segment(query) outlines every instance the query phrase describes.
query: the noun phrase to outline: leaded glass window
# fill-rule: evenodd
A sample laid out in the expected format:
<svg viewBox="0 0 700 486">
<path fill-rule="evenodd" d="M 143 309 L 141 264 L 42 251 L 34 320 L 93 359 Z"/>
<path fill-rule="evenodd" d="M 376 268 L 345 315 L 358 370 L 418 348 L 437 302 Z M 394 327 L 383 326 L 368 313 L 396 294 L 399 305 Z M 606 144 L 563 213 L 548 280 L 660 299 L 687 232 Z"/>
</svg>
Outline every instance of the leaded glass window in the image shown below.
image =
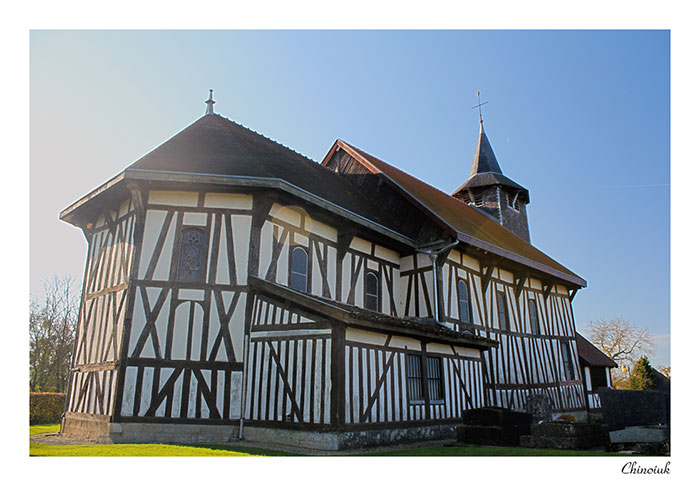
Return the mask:
<svg viewBox="0 0 700 486">
<path fill-rule="evenodd" d="M 459 280 L 457 286 L 458 293 L 459 315 L 459 319 L 464 322 L 473 322 L 471 303 L 469 296 L 469 291 L 467 283 L 463 280 Z"/>
<path fill-rule="evenodd" d="M 422 377 L 421 368 L 421 357 L 418 355 L 407 354 L 406 357 L 407 389 L 409 402 L 423 401 Z"/>
<path fill-rule="evenodd" d="M 203 229 L 199 228 L 186 228 L 181 231 L 179 254 L 179 262 L 177 276 L 177 280 L 183 282 L 201 282 L 204 276 L 204 272 L 206 252 L 205 233 Z"/>
<path fill-rule="evenodd" d="M 501 292 L 497 292 L 496 296 L 499 326 L 500 329 L 505 330 L 510 330 L 510 325 L 508 312 L 507 310 L 505 293 Z"/>
<path fill-rule="evenodd" d="M 561 351 L 564 370 L 565 376 L 564 375 L 565 380 L 574 380 L 574 367 L 571 355 L 571 351 L 568 343 L 563 341 L 560 344 Z"/>
<path fill-rule="evenodd" d="M 444 400 L 441 359 L 434 357 L 428 357 L 426 361 L 427 371 L 428 399 L 431 401 Z"/>
<path fill-rule="evenodd" d="M 292 250 L 291 263 L 291 268 L 290 287 L 295 290 L 306 292 L 308 284 L 308 253 L 301 247 L 296 247 Z"/>
<path fill-rule="evenodd" d="M 368 272 L 365 277 L 365 308 L 374 311 L 379 312 L 380 308 L 379 304 L 380 300 L 379 291 L 379 280 L 377 276 L 374 272 Z"/>
<path fill-rule="evenodd" d="M 538 317 L 536 301 L 533 299 L 528 299 L 528 308 L 531 327 L 533 334 L 540 334 L 539 320 Z"/>
</svg>

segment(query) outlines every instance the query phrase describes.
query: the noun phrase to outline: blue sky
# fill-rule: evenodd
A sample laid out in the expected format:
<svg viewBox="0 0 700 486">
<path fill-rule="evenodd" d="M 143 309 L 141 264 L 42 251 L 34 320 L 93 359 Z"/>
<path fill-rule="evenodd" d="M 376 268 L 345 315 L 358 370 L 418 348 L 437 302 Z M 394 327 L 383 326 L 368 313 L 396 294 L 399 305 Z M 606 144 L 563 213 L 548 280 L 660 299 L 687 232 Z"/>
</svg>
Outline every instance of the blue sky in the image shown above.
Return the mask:
<svg viewBox="0 0 700 486">
<path fill-rule="evenodd" d="M 30 36 L 30 292 L 40 295 L 42 279 L 67 273 L 82 278 L 86 246 L 82 231 L 58 220 L 58 212 L 203 115 L 209 88 L 213 88 L 217 112 L 319 161 L 338 137 L 449 193 L 466 180 L 478 134 L 477 90 L 481 91 L 485 128 L 504 173 L 530 190 L 529 222 L 533 244 L 586 279 L 589 285 L 573 301 L 579 329 L 590 320 L 621 316 L 657 335 L 658 348 L 651 363 L 658 367 L 670 364 L 670 36 L 668 31 L 143 31 L 33 31 Z"/>
</svg>

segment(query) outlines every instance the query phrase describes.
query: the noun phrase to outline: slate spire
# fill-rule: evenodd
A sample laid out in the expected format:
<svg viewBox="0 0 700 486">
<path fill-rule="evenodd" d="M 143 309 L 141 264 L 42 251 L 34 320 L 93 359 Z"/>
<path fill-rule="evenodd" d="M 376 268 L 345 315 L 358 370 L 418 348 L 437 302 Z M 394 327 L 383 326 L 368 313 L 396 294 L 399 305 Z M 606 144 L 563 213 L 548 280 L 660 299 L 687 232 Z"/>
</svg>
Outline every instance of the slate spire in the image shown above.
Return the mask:
<svg viewBox="0 0 700 486">
<path fill-rule="evenodd" d="M 483 121 L 480 113 L 480 131 L 469 174 L 466 182 L 455 191 L 452 196 L 468 205 L 476 208 L 496 219 L 500 224 L 524 240 L 530 243 L 529 227 L 526 206 L 529 202 L 529 191 L 522 186 L 503 174 L 485 131 Z M 486 103 L 479 103 L 478 107 Z"/>
<path fill-rule="evenodd" d="M 471 178 L 474 174 L 491 172 L 501 174 L 502 172 L 490 143 L 484 129 L 483 120 L 480 120 L 480 132 L 469 175 Z"/>
</svg>

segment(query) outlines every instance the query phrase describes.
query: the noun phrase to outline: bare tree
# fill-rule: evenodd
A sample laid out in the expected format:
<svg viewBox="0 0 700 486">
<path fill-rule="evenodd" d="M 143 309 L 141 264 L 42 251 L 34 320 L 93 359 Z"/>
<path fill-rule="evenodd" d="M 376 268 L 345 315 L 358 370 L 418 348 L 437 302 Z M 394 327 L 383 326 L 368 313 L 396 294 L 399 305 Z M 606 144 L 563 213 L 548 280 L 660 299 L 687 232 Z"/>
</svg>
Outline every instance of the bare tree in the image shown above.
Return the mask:
<svg viewBox="0 0 700 486">
<path fill-rule="evenodd" d="M 44 283 L 45 298 L 42 305 L 34 299 L 30 300 L 29 319 L 30 360 L 29 364 L 30 384 L 30 391 L 59 392 L 67 391 L 68 382 L 79 307 L 79 295 L 75 287 L 75 280 L 69 276 L 61 278 L 54 276 L 50 282 Z"/>
<path fill-rule="evenodd" d="M 648 330 L 638 327 L 620 316 L 607 320 L 601 319 L 589 322 L 586 326 L 586 337 L 604 353 L 618 364 L 619 368 L 613 371 L 613 381 L 616 388 L 627 388 L 630 374 L 635 362 L 639 360 L 642 355 L 651 353 L 654 348 L 654 342 Z"/>
<path fill-rule="evenodd" d="M 671 376 L 671 366 L 666 366 L 659 369 L 659 370 L 664 376 L 670 380 Z"/>
</svg>

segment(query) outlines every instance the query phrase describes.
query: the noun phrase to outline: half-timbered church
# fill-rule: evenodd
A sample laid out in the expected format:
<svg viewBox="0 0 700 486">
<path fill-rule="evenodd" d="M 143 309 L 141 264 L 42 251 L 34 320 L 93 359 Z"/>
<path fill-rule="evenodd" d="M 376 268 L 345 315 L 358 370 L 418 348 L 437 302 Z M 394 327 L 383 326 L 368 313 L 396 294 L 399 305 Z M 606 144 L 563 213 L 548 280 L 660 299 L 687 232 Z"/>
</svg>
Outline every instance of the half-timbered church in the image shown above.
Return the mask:
<svg viewBox="0 0 700 486">
<path fill-rule="evenodd" d="M 523 409 L 529 394 L 546 394 L 556 412 L 584 415 L 588 406 L 578 356 L 572 301 L 585 280 L 530 244 L 527 210 L 529 191 L 503 173 L 481 123 L 474 157 L 464 183 L 451 196 L 342 140 L 334 142 L 321 164 L 215 113 L 211 93 L 204 116 L 60 213 L 61 219 L 83 230 L 88 247 L 71 381 L 62 432 L 107 441 L 225 441 L 240 438 L 336 449 L 414 439 L 445 437 L 452 433 L 464 409 L 491 406 Z"/>
</svg>

